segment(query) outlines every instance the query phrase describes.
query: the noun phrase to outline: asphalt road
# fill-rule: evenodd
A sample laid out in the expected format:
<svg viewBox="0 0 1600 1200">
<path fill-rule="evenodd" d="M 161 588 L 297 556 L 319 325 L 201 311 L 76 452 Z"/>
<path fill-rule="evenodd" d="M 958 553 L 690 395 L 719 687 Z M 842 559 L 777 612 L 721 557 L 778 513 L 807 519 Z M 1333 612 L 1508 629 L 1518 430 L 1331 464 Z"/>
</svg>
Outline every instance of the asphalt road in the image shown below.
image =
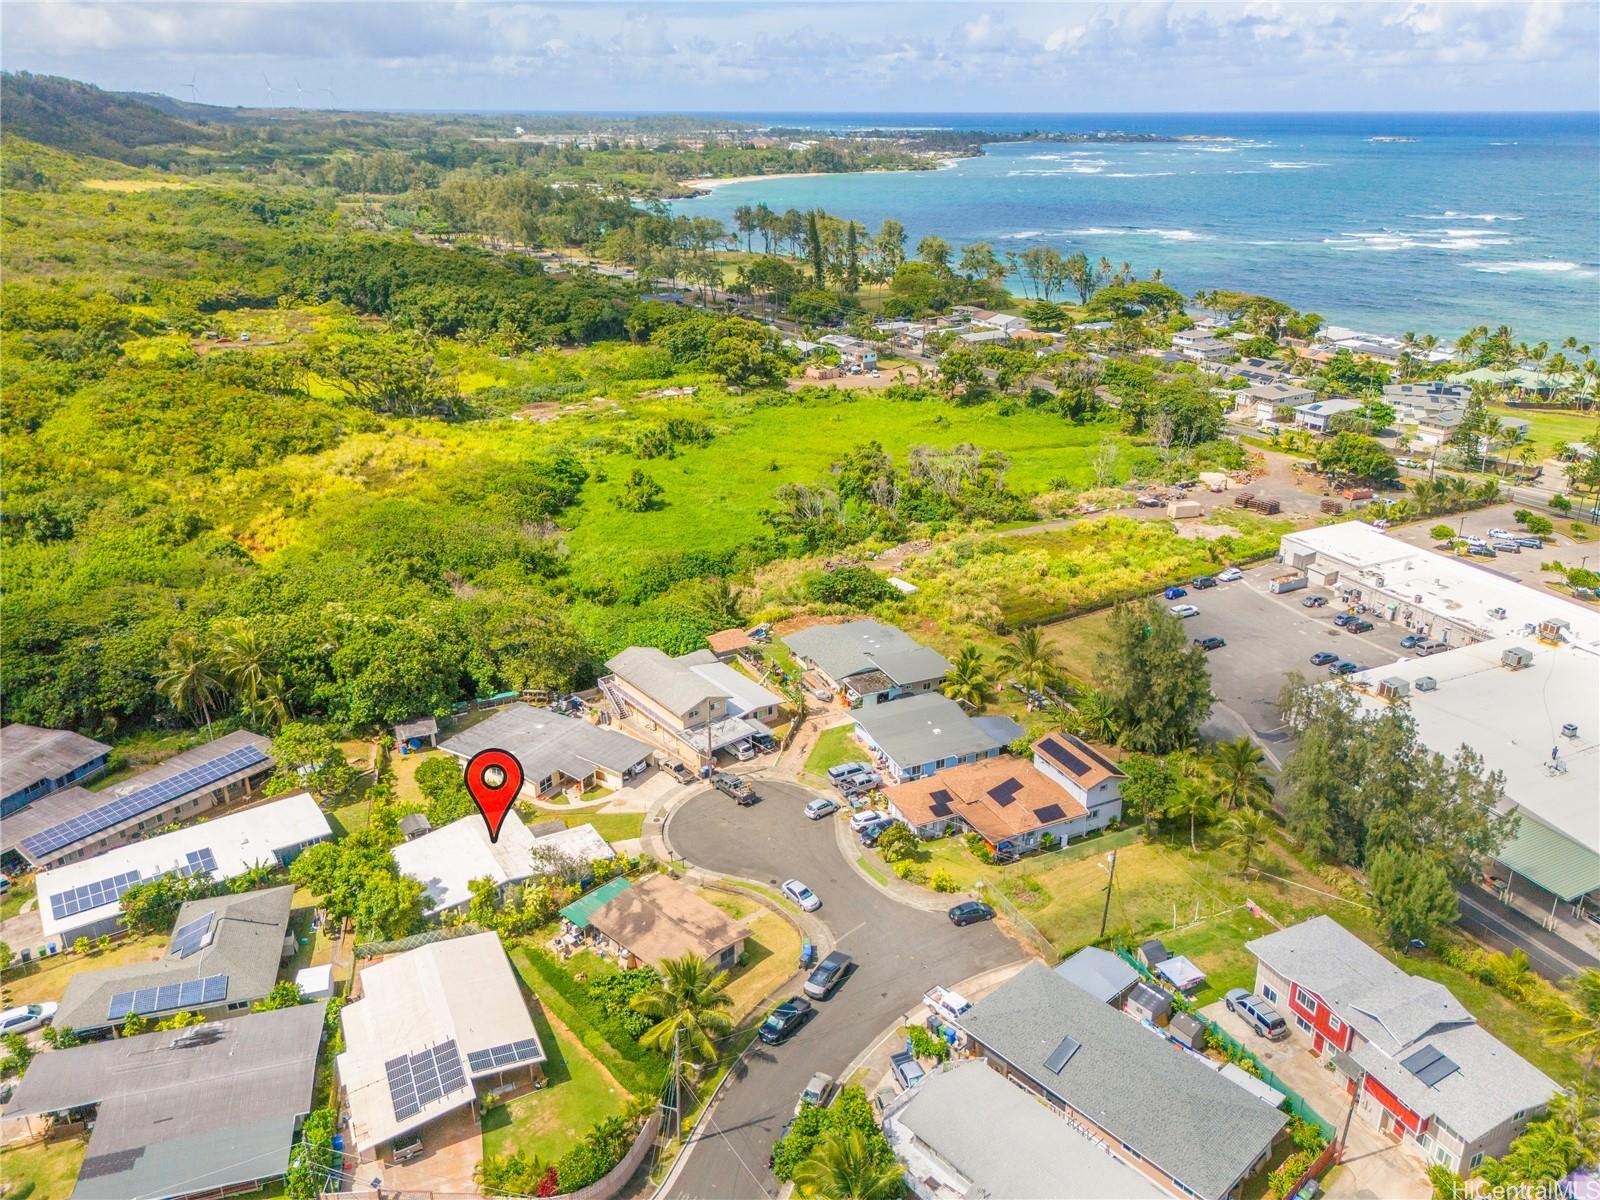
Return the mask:
<svg viewBox="0 0 1600 1200">
<path fill-rule="evenodd" d="M 1463 887 L 1458 889 L 1459 925 L 1489 947 L 1506 954 L 1518 948 L 1527 954 L 1531 968 L 1539 975 L 1556 982 L 1587 968 L 1600 966 L 1600 960 L 1568 941 L 1544 929 L 1519 910 L 1503 905 L 1480 889 Z"/>
<path fill-rule="evenodd" d="M 689 799 L 670 816 L 665 834 L 675 853 L 700 866 L 776 886 L 792 876 L 808 884 L 824 902 L 817 916 L 826 922 L 839 947 L 855 958 L 856 968 L 829 1000 L 816 1002 L 817 1014 L 786 1043 L 773 1049 L 756 1042 L 728 1082 L 710 1117 L 702 1122 L 669 1195 L 703 1200 L 776 1196 L 781 1184 L 767 1169 L 767 1159 L 809 1077 L 819 1070 L 839 1078 L 852 1061 L 934 984 L 949 984 L 1023 957 L 1021 949 L 990 924 L 956 929 L 942 913 L 916 910 L 891 899 L 859 875 L 841 858 L 831 820 L 807 821 L 801 809 L 814 794 L 795 784 L 752 780 L 762 802 L 745 809 L 712 790 Z"/>
</svg>

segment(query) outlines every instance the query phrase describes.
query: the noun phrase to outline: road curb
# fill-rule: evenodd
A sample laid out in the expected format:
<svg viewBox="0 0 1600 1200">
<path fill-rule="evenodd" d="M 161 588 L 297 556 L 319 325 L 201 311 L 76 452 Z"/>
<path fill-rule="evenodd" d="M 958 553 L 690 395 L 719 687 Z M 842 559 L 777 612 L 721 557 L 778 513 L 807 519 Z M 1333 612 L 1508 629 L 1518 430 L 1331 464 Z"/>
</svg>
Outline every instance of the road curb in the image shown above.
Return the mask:
<svg viewBox="0 0 1600 1200">
<path fill-rule="evenodd" d="M 887 883 L 881 882 L 866 871 L 859 860 L 865 855 L 857 837 L 854 841 L 847 821 L 835 820 L 835 839 L 841 854 L 849 868 L 881 894 L 907 907 L 928 912 L 945 913 L 953 905 L 965 899 L 982 899 L 977 892 L 971 890 L 953 893 L 933 893 L 889 873 Z"/>
</svg>

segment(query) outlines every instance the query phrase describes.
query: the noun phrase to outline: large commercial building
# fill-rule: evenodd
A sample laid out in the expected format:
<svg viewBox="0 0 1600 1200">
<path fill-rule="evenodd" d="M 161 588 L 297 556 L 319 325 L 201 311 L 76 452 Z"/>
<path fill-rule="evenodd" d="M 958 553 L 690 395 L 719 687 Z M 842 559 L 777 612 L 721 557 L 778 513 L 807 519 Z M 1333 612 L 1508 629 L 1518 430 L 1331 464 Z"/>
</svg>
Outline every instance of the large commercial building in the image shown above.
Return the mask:
<svg viewBox="0 0 1600 1200">
<path fill-rule="evenodd" d="M 1408 705 L 1423 744 L 1446 756 L 1467 745 L 1482 757 L 1486 769 L 1503 774 L 1508 804 L 1520 813 L 1519 830 L 1497 855 L 1504 868 L 1543 889 L 1546 909 L 1558 900 L 1577 906 L 1600 887 L 1600 612 L 1461 560 L 1411 546 L 1366 525 L 1352 522 L 1285 535 L 1279 555 L 1286 564 L 1304 569 L 1312 581 L 1375 609 L 1376 616 L 1453 647 L 1447 652 L 1363 672 L 1349 678 L 1369 710 L 1402 701 Z"/>
<path fill-rule="evenodd" d="M 236 731 L 179 754 L 116 785 L 95 792 L 76 785 L 48 793 L 6 819 L 3 840 L 4 851 L 17 854 L 37 871 L 80 861 L 136 841 L 152 831 L 249 796 L 274 769 L 269 739 L 247 731 Z"/>
</svg>

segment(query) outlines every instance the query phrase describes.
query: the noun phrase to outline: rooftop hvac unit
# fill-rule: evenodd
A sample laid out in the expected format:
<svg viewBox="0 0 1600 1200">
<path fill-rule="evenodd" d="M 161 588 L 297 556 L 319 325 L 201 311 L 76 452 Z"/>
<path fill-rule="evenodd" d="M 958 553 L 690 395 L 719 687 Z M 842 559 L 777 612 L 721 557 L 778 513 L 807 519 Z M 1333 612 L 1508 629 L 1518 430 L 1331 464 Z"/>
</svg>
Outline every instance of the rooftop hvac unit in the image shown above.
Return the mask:
<svg viewBox="0 0 1600 1200">
<path fill-rule="evenodd" d="M 1438 686 L 1437 681 L 1434 677 L 1428 676 L 1420 676 L 1414 682 L 1414 686 L 1417 691 L 1422 692 L 1430 692 L 1436 690 Z"/>
<path fill-rule="evenodd" d="M 1391 677 L 1380 681 L 1377 690 L 1377 695 L 1381 698 L 1389 700 L 1396 700 L 1404 697 L 1410 693 L 1410 684 L 1405 680 L 1399 677 Z"/>
<path fill-rule="evenodd" d="M 1574 723 L 1567 723 L 1562 726 L 1561 733 L 1562 736 L 1570 739 L 1576 739 L 1579 734 L 1578 726 Z"/>
<path fill-rule="evenodd" d="M 1501 657 L 1501 665 L 1511 670 L 1519 670 L 1531 665 L 1532 655 L 1530 651 L 1521 647 L 1512 647 L 1503 651 Z"/>
</svg>

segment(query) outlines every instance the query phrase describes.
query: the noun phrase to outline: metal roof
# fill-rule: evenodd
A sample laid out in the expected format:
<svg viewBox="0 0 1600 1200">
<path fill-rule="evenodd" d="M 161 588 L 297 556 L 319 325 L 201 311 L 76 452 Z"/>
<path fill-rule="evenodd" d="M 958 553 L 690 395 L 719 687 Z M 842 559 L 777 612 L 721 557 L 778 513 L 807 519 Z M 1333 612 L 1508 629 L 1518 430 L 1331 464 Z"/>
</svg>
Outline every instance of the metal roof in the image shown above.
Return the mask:
<svg viewBox="0 0 1600 1200">
<path fill-rule="evenodd" d="M 41 781 L 58 779 L 109 753 L 112 747 L 72 731 L 43 728 L 14 722 L 0 729 L 0 795 L 9 796 Z"/>
<path fill-rule="evenodd" d="M 624 891 L 632 887 L 631 881 L 622 877 L 618 877 L 589 892 L 565 906 L 560 910 L 563 917 L 574 925 L 580 928 L 588 928 L 590 916 Z"/>
<path fill-rule="evenodd" d="M 1554 830 L 1523 810 L 1516 834 L 1495 854 L 1499 862 L 1553 894 L 1568 902 L 1600 888 L 1600 853 Z"/>
</svg>

